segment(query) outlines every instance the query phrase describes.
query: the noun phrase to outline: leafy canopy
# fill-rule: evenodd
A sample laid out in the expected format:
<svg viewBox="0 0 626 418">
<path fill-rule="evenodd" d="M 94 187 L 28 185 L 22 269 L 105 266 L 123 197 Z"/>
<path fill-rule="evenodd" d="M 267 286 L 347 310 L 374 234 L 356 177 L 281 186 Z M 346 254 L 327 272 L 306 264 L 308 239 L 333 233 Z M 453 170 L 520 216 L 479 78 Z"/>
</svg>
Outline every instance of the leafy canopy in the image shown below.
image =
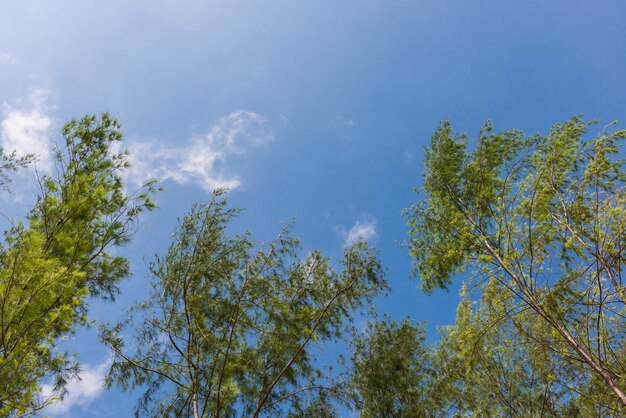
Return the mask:
<svg viewBox="0 0 626 418">
<path fill-rule="evenodd" d="M 351 399 L 363 418 L 385 417 L 394 418 L 424 416 L 430 416 L 436 413 L 438 408 L 430 402 L 430 390 L 433 374 L 430 358 L 430 351 L 424 344 L 424 330 L 410 321 L 394 322 L 387 319 L 367 323 L 365 332 L 355 336 L 350 361 L 348 377 Z"/>
<path fill-rule="evenodd" d="M 624 412 L 626 380 L 624 357 L 626 347 L 624 319 L 626 296 L 622 278 L 626 256 L 626 199 L 624 162 L 619 155 L 626 131 L 607 127 L 594 138 L 588 139 L 588 130 L 592 124 L 575 117 L 564 123 L 554 125 L 548 134 L 527 137 L 515 130 L 496 133 L 489 122 L 482 129 L 476 143 L 470 146 L 466 136 L 455 133 L 448 122 L 443 122 L 435 133 L 426 152 L 423 193 L 425 198 L 405 213 L 410 231 L 410 249 L 423 289 L 429 292 L 437 288 L 447 288 L 457 273 L 467 270 L 480 294 L 492 293 L 503 295 L 498 304 L 508 304 L 508 309 L 494 308 L 494 312 L 501 311 L 507 319 L 504 323 L 512 325 L 520 319 L 531 333 L 529 338 L 522 338 L 518 329 L 514 334 L 520 344 L 528 344 L 520 353 L 529 365 L 539 356 L 555 356 L 562 368 L 573 367 L 580 378 L 566 384 L 569 396 L 607 410 Z M 597 394 L 588 399 L 586 385 L 593 384 Z"/>
<path fill-rule="evenodd" d="M 0 388 L 0 415 L 29 413 L 62 396 L 64 382 L 78 370 L 65 353 L 54 349 L 58 340 L 86 322 L 88 296 L 114 297 L 117 291 L 116 283 L 128 274 L 128 259 L 111 250 L 127 243 L 134 232 L 139 215 L 156 207 L 150 199 L 155 187 L 151 182 L 131 197 L 125 193 L 122 175 L 128 164 L 125 154 L 112 152 L 112 146 L 122 139 L 119 123 L 105 113 L 100 117 L 88 116 L 70 122 L 63 127 L 64 146 L 55 150 L 55 166 L 51 174 L 43 176 L 40 181 L 40 191 L 35 204 L 24 222 L 19 222 L 7 231 L 0 249 Z M 56 390 L 52 399 L 40 399 L 38 395 L 42 377 L 54 376 Z M 13 168 L 26 160 L 13 160 L 5 168 Z"/>
<path fill-rule="evenodd" d="M 136 410 L 136 415 L 169 416 L 181 415 L 229 417 L 239 414 L 252 417 L 286 414 L 290 402 L 299 402 L 327 389 L 320 380 L 321 374 L 313 359 L 313 347 L 341 337 L 354 312 L 370 303 L 372 298 L 386 287 L 377 254 L 362 241 L 346 249 L 339 270 L 316 249 L 302 257 L 299 242 L 286 227 L 274 241 L 262 246 L 255 245 L 249 234 L 229 235 L 226 228 L 238 212 L 228 208 L 222 191 L 217 190 L 207 205 L 195 205 L 181 222 L 165 255 L 156 257 L 151 266 L 153 292 L 147 301 L 132 308 L 126 320 L 111 328 L 102 328 L 102 340 L 117 354 L 106 384 L 116 384 L 123 389 L 142 388 L 143 394 Z M 306 407 L 294 408 L 293 415 L 305 410 L 329 410 L 323 396 Z M 138 326 L 131 344 L 123 337 L 125 326 Z"/>
</svg>

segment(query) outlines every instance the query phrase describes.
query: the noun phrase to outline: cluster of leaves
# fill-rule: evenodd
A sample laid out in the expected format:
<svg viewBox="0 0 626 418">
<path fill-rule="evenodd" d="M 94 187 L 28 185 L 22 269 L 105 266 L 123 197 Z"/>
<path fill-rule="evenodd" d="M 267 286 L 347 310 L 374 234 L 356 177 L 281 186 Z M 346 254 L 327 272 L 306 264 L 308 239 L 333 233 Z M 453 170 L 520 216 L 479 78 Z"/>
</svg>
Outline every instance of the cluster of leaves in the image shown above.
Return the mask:
<svg viewBox="0 0 626 418">
<path fill-rule="evenodd" d="M 97 295 L 111 297 L 115 295 L 117 282 L 128 274 L 128 261 L 122 256 L 112 254 L 111 249 L 128 242 L 140 213 L 155 207 L 150 198 L 155 187 L 149 183 L 134 197 L 124 193 L 121 174 L 127 166 L 125 155 L 112 153 L 111 146 L 122 138 L 118 122 L 105 114 L 100 118 L 89 116 L 69 122 L 63 129 L 65 145 L 55 151 L 55 175 L 46 175 L 41 178 L 39 195 L 25 222 L 19 222 L 7 231 L 0 250 L 0 388 L 0 415 L 28 413 L 46 404 L 48 400 L 39 399 L 40 382 L 43 377 L 55 377 L 56 395 L 62 395 L 63 383 L 78 370 L 65 353 L 54 349 L 58 340 L 86 321 L 87 297 Z M 9 157 L 12 161 L 2 167 L 12 169 L 26 162 Z"/>
<path fill-rule="evenodd" d="M 364 332 L 355 336 L 352 349 L 352 353 L 348 367 L 349 396 L 356 408 L 361 411 L 362 418 L 391 417 L 414 417 L 431 415 L 439 408 L 431 401 L 430 390 L 434 376 L 431 360 L 431 354 L 424 344 L 424 330 L 410 321 L 395 322 L 384 319 L 368 323 Z"/>
<path fill-rule="evenodd" d="M 465 362 L 479 359 L 478 373 L 470 362 L 470 376 L 460 374 L 452 385 L 462 392 L 460 410 L 469 409 L 487 415 L 505 411 L 509 414 L 532 411 L 539 407 L 542 413 L 562 414 L 563 408 L 619 415 L 624 414 L 626 381 L 624 355 L 626 349 L 625 302 L 622 275 L 625 261 L 626 195 L 623 162 L 617 156 L 626 131 L 604 129 L 595 139 L 585 139 L 590 123 L 574 118 L 564 123 L 554 125 L 548 135 L 525 137 L 518 131 L 494 133 L 489 122 L 482 130 L 474 148 L 470 149 L 467 138 L 452 131 L 449 123 L 444 122 L 436 132 L 426 153 L 424 184 L 425 199 L 407 212 L 410 235 L 410 248 L 423 289 L 446 288 L 457 273 L 467 271 L 473 283 L 474 299 L 481 305 L 473 312 L 462 302 L 456 326 L 448 331 L 441 346 Z M 495 381 L 500 390 L 491 390 L 491 399 L 481 391 L 473 402 L 471 393 L 478 385 L 476 379 Z M 488 399 L 499 400 L 502 409 L 489 409 Z"/>
<path fill-rule="evenodd" d="M 311 393 L 327 390 L 317 380 L 321 373 L 312 360 L 312 346 L 340 338 L 354 312 L 367 305 L 385 286 L 381 267 L 374 251 L 361 241 L 345 250 L 339 271 L 318 251 L 312 251 L 305 257 L 299 257 L 300 245 L 287 226 L 275 240 L 258 249 L 248 234 L 228 236 L 226 229 L 237 211 L 227 208 L 223 192 L 217 190 L 209 204 L 195 206 L 181 222 L 167 253 L 152 262 L 153 292 L 149 299 L 131 309 L 128 320 L 102 330 L 102 340 L 117 354 L 107 383 L 117 384 L 123 389 L 141 387 L 146 389 L 135 413 L 156 416 L 177 416 L 182 415 L 228 417 L 241 413 L 248 417 L 275 416 L 285 410 L 285 401 L 295 402 Z M 140 317 L 131 354 L 125 347 L 121 331 Z M 308 412 L 322 408 L 326 403 L 323 397 L 304 408 Z"/>
<path fill-rule="evenodd" d="M 7 155 L 4 150 L 0 148 L 0 189 L 6 192 L 11 190 L 9 188 L 10 181 L 9 172 L 14 172 L 30 163 L 36 158 L 31 153 L 24 156 L 18 156 L 15 150 Z"/>
</svg>

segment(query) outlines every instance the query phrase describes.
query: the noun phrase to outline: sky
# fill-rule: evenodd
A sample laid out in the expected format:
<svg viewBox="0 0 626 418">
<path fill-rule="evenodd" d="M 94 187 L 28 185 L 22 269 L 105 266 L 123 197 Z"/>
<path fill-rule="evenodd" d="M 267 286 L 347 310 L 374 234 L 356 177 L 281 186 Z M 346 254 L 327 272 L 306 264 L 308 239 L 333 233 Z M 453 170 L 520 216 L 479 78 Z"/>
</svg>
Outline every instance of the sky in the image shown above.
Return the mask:
<svg viewBox="0 0 626 418">
<path fill-rule="evenodd" d="M 420 185 L 424 149 L 440 121 L 449 118 L 455 130 L 475 137 L 487 118 L 499 129 L 519 128 L 528 134 L 546 133 L 552 124 L 576 115 L 599 120 L 601 126 L 616 120 L 626 127 L 626 37 L 623 30 L 626 8 L 624 1 L 430 1 L 376 0 L 314 1 L 214 0 L 90 1 L 0 0 L 0 145 L 6 150 L 38 153 L 37 171 L 45 171 L 50 165 L 50 144 L 61 139 L 59 130 L 66 121 L 90 113 L 109 112 L 121 121 L 134 167 L 127 179 L 130 188 L 153 176 L 162 180 L 166 190 L 155 197 L 161 209 L 143 218 L 133 243 L 124 250 L 131 260 L 133 276 L 121 284 L 122 293 L 116 303 L 92 302 L 90 313 L 98 321 L 110 321 L 147 293 L 146 260 L 165 250 L 176 221 L 196 202 L 207 202 L 214 187 L 230 187 L 229 201 L 244 210 L 232 228 L 251 231 L 259 241 L 273 239 L 283 221 L 294 220 L 304 249 L 319 248 L 327 255 L 338 259 L 345 244 L 361 238 L 378 247 L 392 291 L 376 300 L 377 310 L 397 319 L 407 317 L 426 322 L 430 341 L 436 338 L 436 327 L 454 322 L 458 287 L 425 295 L 417 288 L 418 280 L 411 278 L 411 262 L 402 243 L 408 237 L 401 211 L 418 200 L 413 190 Z M 83 367 L 82 381 L 71 383 L 69 398 L 46 412 L 52 416 L 127 416 L 138 394 L 102 390 L 101 383 L 111 359 L 93 329 L 80 331 L 62 346 L 77 355 Z M 18 218 L 33 200 L 32 170 L 17 174 L 12 195 L 3 195 L 2 213 Z"/>
</svg>

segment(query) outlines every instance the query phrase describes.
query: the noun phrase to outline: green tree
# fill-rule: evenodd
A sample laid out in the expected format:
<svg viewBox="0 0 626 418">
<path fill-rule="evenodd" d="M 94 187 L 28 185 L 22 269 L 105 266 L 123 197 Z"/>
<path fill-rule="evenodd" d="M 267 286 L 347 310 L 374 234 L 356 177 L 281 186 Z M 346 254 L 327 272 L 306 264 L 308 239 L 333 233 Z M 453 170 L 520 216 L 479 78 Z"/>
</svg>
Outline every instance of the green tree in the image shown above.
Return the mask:
<svg viewBox="0 0 626 418">
<path fill-rule="evenodd" d="M 442 337 L 433 354 L 433 366 L 436 371 L 432 392 L 436 401 L 460 416 L 498 417 L 503 416 L 516 417 L 535 416 L 572 417 L 577 416 L 578 410 L 569 393 L 569 385 L 577 379 L 578 371 L 553 353 L 560 341 L 551 337 L 551 329 L 545 321 L 537 321 L 534 312 L 517 302 L 494 281 L 484 287 L 477 301 L 472 301 L 468 288 L 464 286 L 455 324 L 441 329 Z"/>
<path fill-rule="evenodd" d="M 105 114 L 100 117 L 90 116 L 69 122 L 63 129 L 64 147 L 55 150 L 55 168 L 52 175 L 44 175 L 40 181 L 40 193 L 25 222 L 19 222 L 6 232 L 0 251 L 0 415 L 17 415 L 29 413 L 54 399 L 39 400 L 40 380 L 51 375 L 55 378 L 55 398 L 62 396 L 64 383 L 70 375 L 78 370 L 65 353 L 54 348 L 59 338 L 75 330 L 77 325 L 86 323 L 88 296 L 115 297 L 116 283 L 128 274 L 128 260 L 122 256 L 113 254 L 112 250 L 127 243 L 133 233 L 139 214 L 154 207 L 150 199 L 154 187 L 149 183 L 135 195 L 129 197 L 123 190 L 122 174 L 128 165 L 125 154 L 112 153 L 111 146 L 122 138 L 118 122 Z"/>
<path fill-rule="evenodd" d="M 625 258 L 626 198 L 623 163 L 617 156 L 626 132 L 608 127 L 591 139 L 586 139 L 590 124 L 576 117 L 564 123 L 554 125 L 548 134 L 526 137 L 518 130 L 494 133 L 489 122 L 483 127 L 476 143 L 471 148 L 466 137 L 455 133 L 448 122 L 441 123 L 426 152 L 423 194 L 424 200 L 407 211 L 407 219 L 410 230 L 410 252 L 425 291 L 447 287 L 456 273 L 469 270 L 482 293 L 488 285 L 509 296 L 511 306 L 517 306 L 529 315 L 525 323 L 539 322 L 549 329 L 530 336 L 536 340 L 524 356 L 529 361 L 530 356 L 555 356 L 559 363 L 576 369 L 579 377 L 567 386 L 569 398 L 623 414 L 626 403 L 625 335 L 624 312 L 626 295 L 622 280 Z M 590 394 L 586 387 L 592 387 L 598 391 Z M 517 311 L 513 310 L 507 316 L 514 317 Z"/>
<path fill-rule="evenodd" d="M 153 292 L 147 301 L 132 308 L 127 320 L 102 331 L 103 341 L 117 354 L 107 381 L 108 385 L 118 384 L 124 390 L 141 386 L 144 391 L 135 413 L 155 416 L 177 416 L 182 415 L 228 417 L 241 413 L 244 417 L 272 416 L 287 411 L 285 404 L 305 400 L 307 394 L 327 390 L 312 357 L 313 348 L 341 336 L 354 311 L 363 307 L 385 287 L 380 264 L 374 251 L 363 242 L 347 248 L 341 262 L 343 268 L 337 271 L 319 251 L 312 251 L 305 257 L 298 256 L 302 249 L 286 227 L 277 239 L 259 248 L 251 240 L 249 234 L 228 236 L 226 228 L 238 211 L 227 208 L 222 191 L 216 191 L 209 204 L 195 206 L 181 222 L 165 255 L 157 257 L 151 265 Z M 125 325 L 133 325 L 135 318 L 137 330 L 130 349 L 126 348 L 122 336 Z M 310 407 L 324 407 L 323 402 Z"/>
<path fill-rule="evenodd" d="M 391 418 L 429 416 L 433 415 L 437 409 L 430 401 L 429 391 L 433 374 L 430 361 L 430 352 L 424 344 L 424 330 L 407 319 L 399 323 L 385 320 L 369 322 L 364 333 L 355 337 L 351 355 L 348 376 L 350 395 L 354 404 L 363 418 Z"/>
</svg>

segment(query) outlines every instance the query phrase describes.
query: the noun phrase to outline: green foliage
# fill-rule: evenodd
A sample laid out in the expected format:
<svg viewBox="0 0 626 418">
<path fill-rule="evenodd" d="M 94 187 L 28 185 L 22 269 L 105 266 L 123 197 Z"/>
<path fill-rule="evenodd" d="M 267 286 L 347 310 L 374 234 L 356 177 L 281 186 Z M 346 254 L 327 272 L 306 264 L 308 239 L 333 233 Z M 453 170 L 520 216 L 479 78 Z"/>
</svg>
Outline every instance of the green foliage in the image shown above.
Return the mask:
<svg viewBox="0 0 626 418">
<path fill-rule="evenodd" d="M 208 205 L 196 205 L 181 222 L 166 255 L 157 257 L 152 264 L 153 292 L 147 301 L 132 308 L 126 321 L 102 330 L 102 339 L 117 355 L 106 383 L 126 389 L 141 387 L 144 393 L 137 407 L 136 415 L 167 416 L 185 415 L 225 417 L 234 416 L 239 409 L 246 416 L 275 416 L 284 410 L 286 401 L 297 402 L 311 392 L 324 390 L 317 380 L 320 374 L 312 361 L 311 347 L 341 337 L 353 312 L 367 305 L 385 286 L 380 265 L 375 252 L 362 242 L 347 249 L 341 261 L 342 269 L 337 270 L 316 249 L 301 259 L 299 242 L 286 227 L 275 240 L 259 248 L 251 241 L 249 234 L 229 236 L 225 230 L 237 211 L 227 207 L 222 191 L 216 191 Z M 125 326 L 133 324 L 133 318 L 139 321 L 131 352 L 125 347 L 122 335 Z M 322 407 L 323 402 L 309 406 L 313 408 Z"/>
<path fill-rule="evenodd" d="M 500 379 L 500 394 L 512 389 L 520 399 L 519 407 L 526 413 L 531 404 L 547 405 L 553 414 L 560 414 L 559 405 L 591 411 L 621 415 L 626 401 L 624 312 L 626 296 L 621 277 L 625 262 L 626 198 L 624 163 L 617 156 L 626 131 L 605 129 L 594 139 L 586 139 L 590 125 L 575 117 L 565 123 L 554 125 L 548 134 L 525 137 L 518 131 L 494 133 L 489 122 L 481 131 L 476 145 L 470 148 L 466 137 L 454 133 L 446 121 L 434 135 L 426 154 L 424 184 L 425 201 L 413 206 L 406 214 L 410 232 L 410 251 L 424 290 L 447 288 L 456 273 L 466 270 L 471 274 L 481 306 L 474 314 L 462 314 L 444 342 L 453 354 L 467 361 L 475 353 L 466 351 L 464 338 L 479 347 L 486 343 L 488 349 L 477 350 L 481 355 L 480 364 Z M 510 378 L 518 385 L 531 378 L 551 396 L 550 402 L 542 400 L 533 388 L 511 387 Z M 476 384 L 466 376 L 460 379 L 470 392 Z M 500 343 L 502 338 L 517 342 L 518 347 Z M 521 360 L 525 366 L 516 369 Z"/>
<path fill-rule="evenodd" d="M 467 149 L 467 137 L 454 133 L 447 121 L 441 124 L 431 140 L 431 145 L 426 151 L 424 181 L 424 190 L 427 195 L 427 202 L 413 206 L 407 213 L 411 240 L 410 252 L 415 261 L 423 289 L 428 292 L 438 288 L 447 288 L 452 274 L 464 267 L 466 262 L 477 255 L 480 248 L 475 241 L 476 229 L 487 229 L 493 226 L 491 216 L 506 202 L 502 200 L 512 192 L 512 184 L 518 177 L 519 165 L 515 158 L 520 151 L 529 145 L 529 140 L 525 140 L 520 132 L 515 130 L 494 134 L 490 121 L 482 128 L 474 153 L 470 154 Z"/>
<path fill-rule="evenodd" d="M 27 156 L 18 157 L 16 152 L 14 151 L 9 154 L 6 154 L 3 149 L 0 148 L 0 189 L 5 191 L 9 191 L 9 187 L 10 179 L 7 172 L 15 171 L 20 168 L 26 166 L 34 160 L 34 156 L 30 154 L 26 155 Z"/>
<path fill-rule="evenodd" d="M 19 223 L 5 233 L 5 240 L 0 250 L 0 388 L 0 415 L 28 413 L 55 399 L 38 399 L 41 378 L 49 376 L 55 377 L 56 398 L 63 395 L 63 386 L 69 376 L 78 370 L 66 354 L 55 349 L 56 342 L 86 321 L 87 297 L 97 295 L 111 297 L 115 295 L 117 282 L 128 274 L 128 261 L 122 256 L 114 255 L 111 250 L 128 242 L 140 213 L 155 208 L 149 197 L 154 190 L 153 184 L 148 184 L 133 197 L 123 192 L 122 172 L 128 165 L 124 154 L 114 154 L 110 147 L 121 138 L 120 125 L 105 113 L 100 119 L 90 115 L 70 122 L 62 129 L 66 144 L 55 152 L 55 175 L 44 175 L 40 182 L 40 194 L 24 225 Z"/>
<path fill-rule="evenodd" d="M 430 365 L 430 353 L 424 345 L 424 330 L 407 320 L 398 323 L 385 320 L 368 323 L 365 333 L 355 336 L 349 373 L 351 397 L 357 409 L 361 411 L 360 416 L 364 418 L 387 417 L 414 417 L 431 415 L 437 410 L 430 401 L 429 389 L 433 378 L 433 371 Z"/>
<path fill-rule="evenodd" d="M 312 417 L 319 418 L 334 418 L 338 416 L 336 409 L 329 398 L 333 395 L 332 390 L 328 393 L 324 390 L 319 390 L 317 393 L 318 396 L 303 402 L 293 402 L 292 407 L 287 416 L 289 418 L 308 418 Z"/>
<path fill-rule="evenodd" d="M 523 305 L 518 304 L 508 293 L 499 291 L 497 284 L 494 280 L 486 288 L 479 302 L 472 302 L 467 288 L 463 289 L 455 325 L 441 330 L 442 338 L 435 350 L 433 361 L 438 376 L 433 384 L 433 392 L 438 397 L 438 401 L 462 416 L 468 415 L 484 417 L 517 416 L 575 416 L 568 384 L 575 381 L 577 377 L 576 370 L 560 360 L 555 353 L 564 348 L 559 339 L 551 337 L 551 328 L 543 321 L 536 321 L 533 312 Z"/>
</svg>

